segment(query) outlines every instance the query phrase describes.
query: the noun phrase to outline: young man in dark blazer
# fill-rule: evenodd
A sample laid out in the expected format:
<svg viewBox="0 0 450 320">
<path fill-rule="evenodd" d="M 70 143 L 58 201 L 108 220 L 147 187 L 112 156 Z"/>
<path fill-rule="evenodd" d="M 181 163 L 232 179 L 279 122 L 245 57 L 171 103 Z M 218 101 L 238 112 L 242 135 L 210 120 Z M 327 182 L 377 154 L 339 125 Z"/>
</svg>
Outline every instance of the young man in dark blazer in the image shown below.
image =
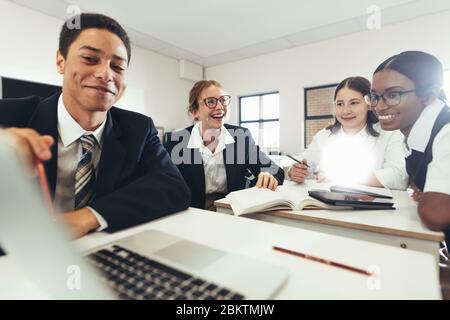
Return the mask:
<svg viewBox="0 0 450 320">
<path fill-rule="evenodd" d="M 140 224 L 188 208 L 190 201 L 190 192 L 182 177 L 158 139 L 156 130 L 152 120 L 144 115 L 112 107 L 122 96 L 126 88 L 126 76 L 131 53 L 129 39 L 123 28 L 113 19 L 97 14 L 80 14 L 80 28 L 70 28 L 66 22 L 61 31 L 56 63 L 58 72 L 63 75 L 62 93 L 58 93 L 44 100 L 38 97 L 0 100 L 0 126 L 15 139 L 26 160 L 31 164 L 35 158 L 43 159 L 56 211 L 64 212 L 62 217 L 76 238 L 94 230 L 105 230 L 110 232 Z"/>
</svg>

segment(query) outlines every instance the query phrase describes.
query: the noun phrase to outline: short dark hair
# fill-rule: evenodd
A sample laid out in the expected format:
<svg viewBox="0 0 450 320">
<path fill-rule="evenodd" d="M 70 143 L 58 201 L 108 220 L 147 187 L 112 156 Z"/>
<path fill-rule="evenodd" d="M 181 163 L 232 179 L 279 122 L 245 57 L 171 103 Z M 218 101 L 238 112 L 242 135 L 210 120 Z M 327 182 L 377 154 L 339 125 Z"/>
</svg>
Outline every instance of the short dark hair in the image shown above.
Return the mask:
<svg viewBox="0 0 450 320">
<path fill-rule="evenodd" d="M 414 83 L 417 96 L 422 97 L 426 96 L 430 91 L 433 86 L 439 86 L 441 89 L 438 98 L 446 102 L 446 97 L 444 91 L 442 90 L 443 80 L 443 68 L 441 63 L 437 58 L 430 54 L 419 51 L 406 51 L 389 58 L 380 64 L 375 71 L 374 74 L 385 69 L 391 69 L 400 73 L 407 77 Z"/>
<path fill-rule="evenodd" d="M 102 14 L 90 13 L 82 13 L 82 14 L 74 16 L 67 20 L 65 22 L 62 27 L 59 38 L 59 50 L 63 57 L 67 58 L 68 51 L 70 46 L 77 38 L 82 31 L 93 28 L 106 30 L 118 36 L 122 41 L 126 48 L 128 57 L 128 65 L 131 58 L 131 51 L 130 40 L 127 33 L 119 23 L 113 19 Z M 79 21 L 80 23 L 79 27 L 69 28 L 73 21 Z"/>
<path fill-rule="evenodd" d="M 334 100 L 336 100 L 337 95 L 340 90 L 346 87 L 361 93 L 364 96 L 370 93 L 370 88 L 371 86 L 370 81 L 363 77 L 359 76 L 349 77 L 345 79 L 339 83 L 335 90 L 334 96 Z M 378 119 L 372 111 L 368 110 L 366 130 L 368 134 L 375 137 L 379 137 L 379 134 L 373 127 L 374 124 L 378 122 Z M 328 130 L 330 130 L 332 134 L 336 134 L 341 127 L 341 123 L 336 118 L 333 124 L 325 128 Z"/>
</svg>

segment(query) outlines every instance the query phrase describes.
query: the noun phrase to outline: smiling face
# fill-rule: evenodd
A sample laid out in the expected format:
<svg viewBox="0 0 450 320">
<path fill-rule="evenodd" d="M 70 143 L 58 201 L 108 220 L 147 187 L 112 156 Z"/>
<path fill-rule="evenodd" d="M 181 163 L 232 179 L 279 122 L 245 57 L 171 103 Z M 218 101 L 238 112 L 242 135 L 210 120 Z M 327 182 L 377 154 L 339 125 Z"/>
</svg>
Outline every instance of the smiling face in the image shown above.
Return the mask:
<svg viewBox="0 0 450 320">
<path fill-rule="evenodd" d="M 210 108 L 206 105 L 204 101 L 206 98 L 213 97 L 218 99 L 226 94 L 222 88 L 212 85 L 202 91 L 202 92 L 197 100 L 199 107 L 191 111 L 193 116 L 198 119 L 201 125 L 202 132 L 205 132 L 209 129 L 220 129 L 225 122 L 225 118 L 227 114 L 228 108 L 227 106 L 223 106 L 219 100 L 214 108 Z"/>
<path fill-rule="evenodd" d="M 382 98 L 380 98 L 377 105 L 373 109 L 379 120 L 381 127 L 385 130 L 391 131 L 392 130 L 400 129 L 404 135 L 408 135 L 413 125 L 420 115 L 425 105 L 422 99 L 417 96 L 415 92 L 412 92 L 402 95 L 399 104 L 395 106 L 388 106 Z M 374 74 L 373 79 L 371 92 L 380 95 L 386 93 L 397 91 L 407 91 L 415 89 L 415 85 L 409 78 L 398 72 L 390 69 L 384 69 Z"/>
<path fill-rule="evenodd" d="M 71 115 L 79 122 L 83 119 L 90 116 L 94 113 L 106 113 L 122 96 L 126 88 L 126 73 L 128 68 L 127 63 L 128 59 L 126 47 L 120 38 L 116 35 L 106 30 L 91 28 L 81 32 L 76 39 L 70 46 L 65 58 L 59 51 L 57 55 L 57 66 L 59 73 L 64 74 L 63 87 L 63 97 L 66 107 Z"/>
<path fill-rule="evenodd" d="M 344 87 L 337 92 L 335 103 L 336 109 L 336 118 L 341 124 L 345 132 L 350 133 L 356 133 L 360 131 L 366 125 L 368 113 L 368 105 L 365 103 L 363 95 L 358 91 L 347 88 L 349 87 Z"/>
</svg>

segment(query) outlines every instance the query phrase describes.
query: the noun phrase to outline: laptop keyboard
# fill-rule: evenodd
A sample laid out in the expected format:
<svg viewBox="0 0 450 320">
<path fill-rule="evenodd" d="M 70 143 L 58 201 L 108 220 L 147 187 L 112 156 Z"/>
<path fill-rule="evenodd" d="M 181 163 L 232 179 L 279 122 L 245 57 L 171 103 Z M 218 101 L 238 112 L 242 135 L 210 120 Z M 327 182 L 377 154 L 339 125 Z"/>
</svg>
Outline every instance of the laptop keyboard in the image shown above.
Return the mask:
<svg viewBox="0 0 450 320">
<path fill-rule="evenodd" d="M 117 245 L 112 246 L 112 247 L 100 250 L 87 256 L 87 259 L 101 271 L 101 279 L 109 286 L 118 293 L 120 298 L 142 300 L 146 299 L 183 300 L 239 300 L 244 299 L 243 295 L 237 293 L 202 279 L 193 276 L 143 256 Z"/>
</svg>

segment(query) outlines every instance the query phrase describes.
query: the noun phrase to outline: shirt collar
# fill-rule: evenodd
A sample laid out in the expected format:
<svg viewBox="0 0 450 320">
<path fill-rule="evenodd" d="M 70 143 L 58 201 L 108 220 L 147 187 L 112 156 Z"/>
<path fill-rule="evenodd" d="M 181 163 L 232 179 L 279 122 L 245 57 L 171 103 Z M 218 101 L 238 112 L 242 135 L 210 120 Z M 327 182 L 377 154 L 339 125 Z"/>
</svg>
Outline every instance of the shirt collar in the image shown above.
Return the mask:
<svg viewBox="0 0 450 320">
<path fill-rule="evenodd" d="M 204 144 L 200 132 L 199 124 L 197 122 L 193 128 L 191 134 L 187 147 L 191 149 L 198 149 L 202 153 L 210 151 Z M 219 136 L 219 142 L 215 150 L 214 155 L 220 152 L 225 149 L 225 145 L 232 144 L 236 143 L 234 139 L 226 128 L 223 125 L 221 128 L 221 132 Z"/>
<path fill-rule="evenodd" d="M 435 122 L 445 103 L 437 98 L 434 102 L 424 108 L 419 117 L 414 124 L 406 140 L 407 147 L 409 147 L 409 149 L 413 149 L 420 152 L 424 152 L 428 143 Z"/>
<path fill-rule="evenodd" d="M 344 137 L 350 139 L 359 139 L 366 138 L 368 135 L 366 128 L 367 126 L 366 124 L 360 131 L 353 135 L 350 135 L 345 132 L 342 126 L 341 127 L 339 131 L 339 134 Z"/>
<path fill-rule="evenodd" d="M 64 104 L 63 99 L 61 94 L 58 101 L 58 132 L 64 147 L 68 146 L 79 139 L 81 136 L 86 135 L 92 134 L 96 139 L 98 144 L 101 145 L 101 140 L 105 126 L 106 120 L 93 132 L 84 130 L 72 117 L 67 110 Z"/>
</svg>

